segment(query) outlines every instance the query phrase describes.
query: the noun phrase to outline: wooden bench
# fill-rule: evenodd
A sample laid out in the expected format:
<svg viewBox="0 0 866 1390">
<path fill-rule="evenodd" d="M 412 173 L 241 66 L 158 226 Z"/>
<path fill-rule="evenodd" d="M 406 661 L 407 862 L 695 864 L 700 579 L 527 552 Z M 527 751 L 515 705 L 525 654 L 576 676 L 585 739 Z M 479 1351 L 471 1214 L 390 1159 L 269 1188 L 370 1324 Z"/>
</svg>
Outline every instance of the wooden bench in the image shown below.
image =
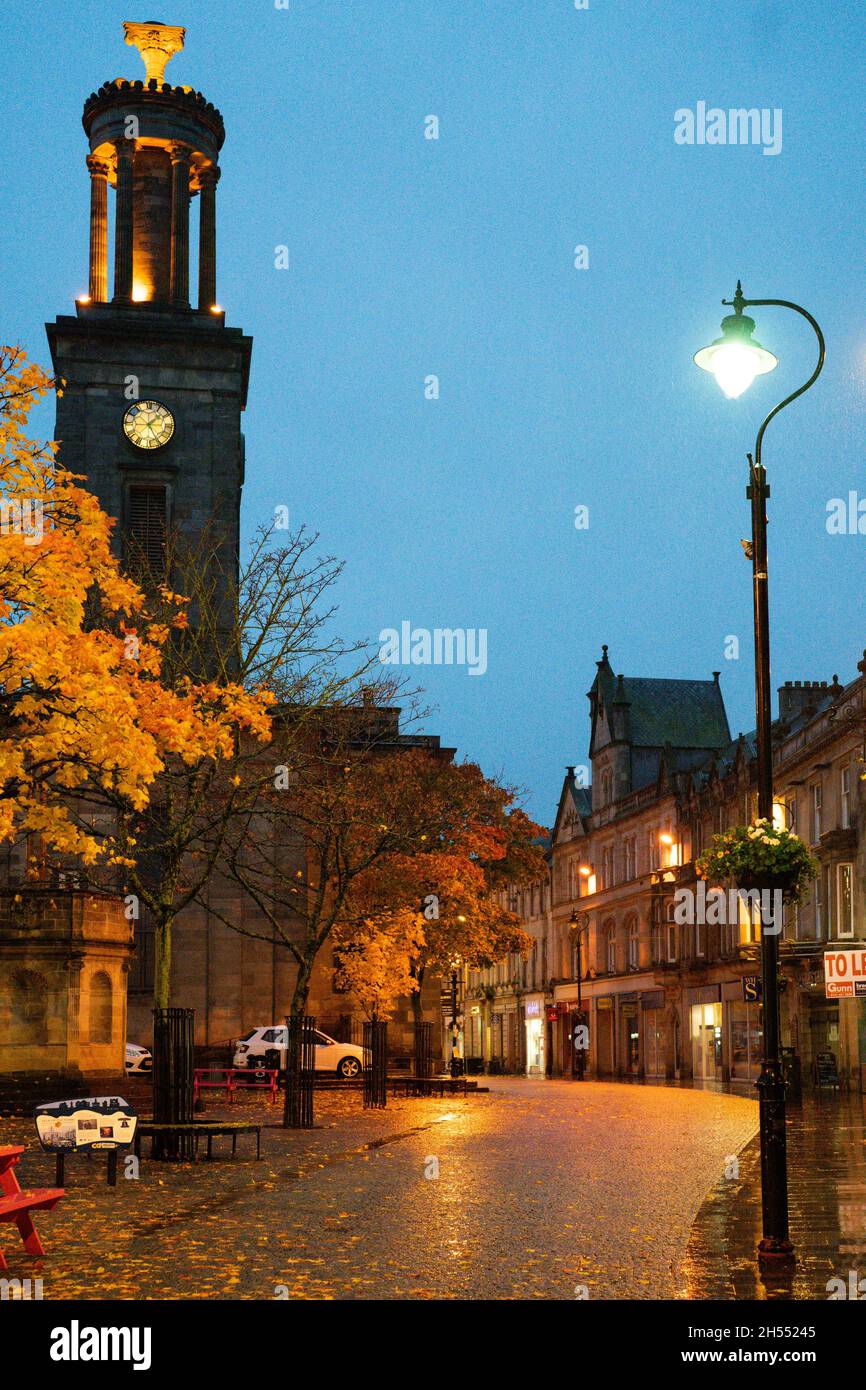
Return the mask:
<svg viewBox="0 0 866 1390">
<path fill-rule="evenodd" d="M 260 1144 L 261 1125 L 246 1121 L 195 1121 L 188 1123 L 160 1123 L 148 1121 L 138 1123 L 135 1135 L 134 1146 L 136 1155 L 140 1156 L 140 1138 L 172 1134 L 192 1134 L 194 1141 L 194 1154 L 197 1158 L 199 1140 L 203 1137 L 207 1137 L 207 1158 L 212 1159 L 212 1141 L 215 1136 L 230 1136 L 232 1140 L 232 1157 L 236 1156 L 237 1138 L 239 1134 L 255 1132 L 257 1148 L 257 1160 L 261 1159 Z"/>
<path fill-rule="evenodd" d="M 44 1255 L 45 1251 L 37 1232 L 30 1212 L 38 1210 L 52 1210 L 65 1194 L 63 1188 L 51 1188 L 22 1190 L 14 1170 L 26 1148 L 22 1146 L 0 1146 L 0 1222 L 15 1222 L 26 1252 L 33 1255 Z M 0 1271 L 8 1267 L 2 1248 L 0 1250 Z"/>
<path fill-rule="evenodd" d="M 466 1077 L 452 1077 L 448 1075 L 427 1077 L 405 1076 L 393 1076 L 388 1079 L 394 1095 L 401 1089 L 406 1096 L 418 1095 L 429 1096 L 437 1092 L 440 1097 L 447 1093 L 467 1095 L 469 1089 Z"/>
</svg>

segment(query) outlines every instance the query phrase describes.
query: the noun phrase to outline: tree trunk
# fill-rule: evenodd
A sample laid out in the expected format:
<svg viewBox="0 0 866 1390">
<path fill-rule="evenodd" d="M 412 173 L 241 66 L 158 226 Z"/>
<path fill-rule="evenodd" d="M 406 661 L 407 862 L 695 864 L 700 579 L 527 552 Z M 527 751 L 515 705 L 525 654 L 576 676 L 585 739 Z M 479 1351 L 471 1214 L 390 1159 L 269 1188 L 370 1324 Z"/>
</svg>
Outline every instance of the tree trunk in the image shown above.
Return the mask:
<svg viewBox="0 0 866 1390">
<path fill-rule="evenodd" d="M 301 1081 L 300 1069 L 303 1046 L 301 1042 L 293 1056 L 291 1039 L 287 1038 L 287 1048 L 285 1060 L 283 1126 L 287 1128 L 298 1128 L 301 1103 L 299 1096 Z M 305 959 L 299 966 L 289 1010 L 288 1025 L 290 1030 L 293 1021 L 301 1019 L 307 1012 L 307 1005 L 310 989 L 313 961 Z"/>
<path fill-rule="evenodd" d="M 421 966 L 416 972 L 416 976 L 418 983 L 418 989 L 412 992 L 411 999 L 413 1018 L 415 1022 L 419 1022 L 423 1021 L 423 1014 L 422 995 L 425 971 L 425 967 Z"/>
<path fill-rule="evenodd" d="M 292 1018 L 306 1013 L 311 984 L 313 961 L 305 959 L 299 966 L 289 1012 Z"/>
<path fill-rule="evenodd" d="M 157 924 L 154 937 L 154 981 L 153 1002 L 154 1008 L 166 1008 L 170 1007 L 171 983 L 171 936 L 173 919 L 171 915 L 165 915 Z"/>
</svg>

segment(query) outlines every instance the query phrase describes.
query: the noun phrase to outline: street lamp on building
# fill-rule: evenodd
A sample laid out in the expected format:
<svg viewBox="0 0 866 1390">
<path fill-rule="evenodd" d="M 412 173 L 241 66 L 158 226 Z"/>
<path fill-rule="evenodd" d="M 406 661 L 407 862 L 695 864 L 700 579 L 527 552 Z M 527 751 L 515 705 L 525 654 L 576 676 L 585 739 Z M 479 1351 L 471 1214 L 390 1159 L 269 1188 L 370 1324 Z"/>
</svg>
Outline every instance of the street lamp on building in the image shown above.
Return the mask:
<svg viewBox="0 0 866 1390">
<path fill-rule="evenodd" d="M 584 934 L 588 934 L 590 921 L 588 913 L 573 909 L 570 916 L 570 925 L 576 950 L 577 1002 L 577 1020 L 576 1027 L 585 1028 L 585 1021 L 582 1005 L 582 977 L 583 973 L 581 943 Z M 586 1047 L 578 1044 L 578 1038 L 573 1038 L 573 1057 L 574 1065 L 573 1074 L 582 1081 L 584 1073 L 586 1060 Z M 585 1039 L 581 1034 L 580 1043 L 584 1043 Z"/>
<path fill-rule="evenodd" d="M 809 379 L 772 409 L 758 431 L 754 455 L 748 455 L 752 532 L 750 555 L 753 568 L 753 597 L 758 789 L 758 817 L 773 819 L 770 671 L 766 507 L 770 492 L 760 454 L 767 425 L 779 412 L 812 386 L 823 368 L 826 344 L 818 323 L 802 306 L 780 299 L 746 300 L 738 281 L 733 301 L 722 301 L 735 312 L 722 321 L 722 337 L 694 355 L 697 366 L 712 373 L 727 396 L 734 399 L 749 387 L 756 376 L 774 370 L 778 360 L 754 339 L 755 322 L 742 311 L 749 306 L 774 306 L 790 309 L 808 320 L 818 340 L 818 361 Z M 762 922 L 761 947 L 763 1010 L 763 1042 L 761 1071 L 759 1079 L 763 1236 L 759 1246 L 759 1260 L 769 1263 L 793 1257 L 793 1246 L 789 1238 L 785 1114 L 785 1092 L 780 1055 L 778 963 L 779 959 L 778 924 Z"/>
</svg>

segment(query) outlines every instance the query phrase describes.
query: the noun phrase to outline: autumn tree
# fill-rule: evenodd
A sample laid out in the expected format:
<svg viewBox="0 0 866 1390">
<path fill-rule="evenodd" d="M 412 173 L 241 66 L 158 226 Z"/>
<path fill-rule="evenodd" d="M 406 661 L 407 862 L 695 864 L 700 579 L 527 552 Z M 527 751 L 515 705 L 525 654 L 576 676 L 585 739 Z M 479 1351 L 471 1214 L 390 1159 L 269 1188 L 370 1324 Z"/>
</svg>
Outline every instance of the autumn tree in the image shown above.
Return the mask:
<svg viewBox="0 0 866 1390">
<path fill-rule="evenodd" d="M 94 800 L 102 808 L 121 802 L 133 815 L 145 814 L 155 781 L 171 760 L 212 763 L 231 750 L 238 728 L 266 731 L 262 702 L 248 699 L 241 690 L 189 684 L 172 690 L 160 678 L 172 623 L 184 621 L 179 606 L 171 606 L 166 621 L 156 621 L 140 588 L 121 573 L 110 546 L 112 523 L 75 477 L 56 464 L 56 444 L 31 440 L 24 431 L 31 406 L 55 384 L 17 348 L 0 349 L 0 470 L 2 485 L 0 540 L 0 837 L 7 840 L 24 836 L 85 865 L 122 863 L 134 845 L 109 817 L 90 814 Z"/>
<path fill-rule="evenodd" d="M 350 994 L 370 1021 L 387 1021 L 399 996 L 409 996 L 420 987 L 414 965 L 423 949 L 425 936 L 423 915 L 409 908 L 398 908 L 356 921 L 347 919 L 337 923 L 333 937 L 335 956 L 335 982 L 340 989 Z"/>
<path fill-rule="evenodd" d="M 422 900 L 438 893 L 442 908 L 437 919 L 423 921 L 424 938 L 412 949 L 409 974 L 420 986 L 427 963 L 441 964 L 457 949 L 468 962 L 499 958 L 508 949 L 526 949 L 529 941 L 514 914 L 505 913 L 491 900 L 498 870 L 506 873 L 510 853 L 515 871 L 537 873 L 541 858 L 528 841 L 537 828 L 512 804 L 514 794 L 486 778 L 474 763 L 454 764 L 433 749 L 405 745 L 395 733 L 380 693 L 359 707 L 326 711 L 287 785 L 273 787 L 264 817 L 252 817 L 232 843 L 223 870 L 239 885 L 258 912 L 221 918 L 236 932 L 283 948 L 297 967 L 290 1015 L 305 1014 L 314 966 L 335 931 L 343 958 L 355 938 L 367 942 L 374 927 L 399 911 L 423 916 Z"/>
<path fill-rule="evenodd" d="M 467 784 L 474 820 L 471 833 L 447 846 L 424 846 L 419 854 L 386 856 L 359 884 L 355 894 L 367 913 L 375 913 L 388 904 L 393 909 L 418 907 L 424 919 L 424 942 L 413 958 L 412 973 L 418 987 L 410 994 L 416 1019 L 421 1017 L 421 993 L 426 973 L 447 974 L 459 963 L 471 969 L 487 968 L 512 953 L 526 955 L 533 943 L 520 918 L 506 903 L 506 889 L 535 881 L 545 872 L 544 852 L 540 840 L 540 829 L 517 804 L 515 791 L 485 778 L 474 765 L 466 765 Z"/>
</svg>

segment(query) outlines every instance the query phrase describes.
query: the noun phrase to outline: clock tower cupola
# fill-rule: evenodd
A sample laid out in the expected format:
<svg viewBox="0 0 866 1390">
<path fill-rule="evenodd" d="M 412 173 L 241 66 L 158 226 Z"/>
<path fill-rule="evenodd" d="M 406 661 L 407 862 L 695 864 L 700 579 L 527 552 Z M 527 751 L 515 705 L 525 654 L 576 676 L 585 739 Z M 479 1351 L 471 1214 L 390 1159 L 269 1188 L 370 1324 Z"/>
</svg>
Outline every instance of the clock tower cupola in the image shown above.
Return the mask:
<svg viewBox="0 0 866 1390">
<path fill-rule="evenodd" d="M 114 538 L 125 564 L 164 576 L 169 535 L 173 552 L 198 549 L 207 534 L 208 562 L 220 565 L 230 594 L 237 573 L 240 499 L 245 464 L 241 417 L 246 401 L 252 339 L 227 324 L 217 299 L 217 190 L 225 131 L 221 114 L 199 91 L 165 82 L 166 64 L 184 45 L 185 29 L 151 21 L 124 24 L 126 42 L 137 48 L 146 66 L 143 80 L 113 79 L 91 94 L 84 104 L 83 125 L 89 142 L 90 216 L 88 292 L 77 299 L 74 312 L 46 325 L 55 374 L 66 383 L 57 403 L 56 434 L 62 466 L 83 475 L 105 510 L 119 521 Z M 190 211 L 195 199 L 199 206 L 197 255 L 191 256 Z M 112 237 L 109 233 L 109 201 L 113 201 Z"/>
</svg>

